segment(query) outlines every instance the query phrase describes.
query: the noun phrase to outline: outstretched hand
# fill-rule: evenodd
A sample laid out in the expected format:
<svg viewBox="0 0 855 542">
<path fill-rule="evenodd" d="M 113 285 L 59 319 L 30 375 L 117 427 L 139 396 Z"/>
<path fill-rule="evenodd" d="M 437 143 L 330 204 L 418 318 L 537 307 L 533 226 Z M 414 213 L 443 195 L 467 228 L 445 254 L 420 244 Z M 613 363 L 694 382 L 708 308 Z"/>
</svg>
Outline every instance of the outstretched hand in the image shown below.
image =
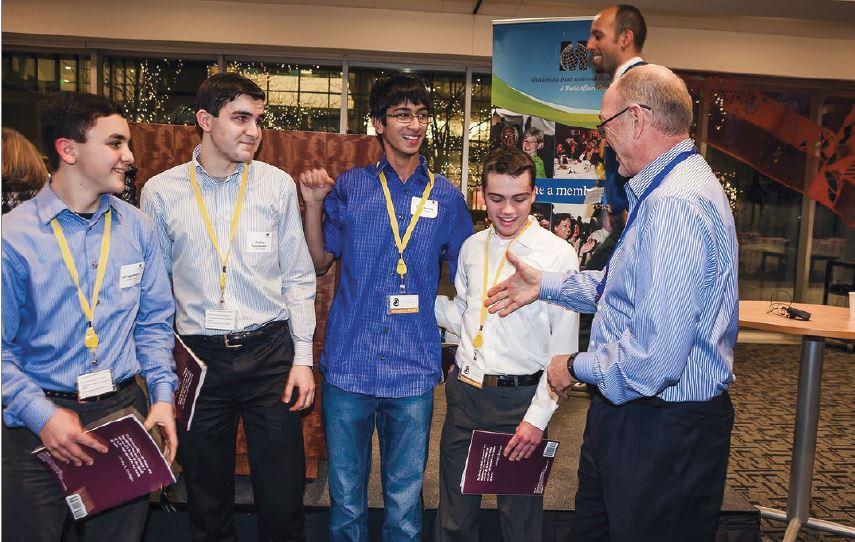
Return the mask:
<svg viewBox="0 0 855 542">
<path fill-rule="evenodd" d="M 538 299 L 542 276 L 541 271 L 524 263 L 512 253 L 508 251 L 507 258 L 508 262 L 515 267 L 516 272 L 510 277 L 488 290 L 485 305 L 491 314 L 498 312 L 501 318 Z"/>
</svg>

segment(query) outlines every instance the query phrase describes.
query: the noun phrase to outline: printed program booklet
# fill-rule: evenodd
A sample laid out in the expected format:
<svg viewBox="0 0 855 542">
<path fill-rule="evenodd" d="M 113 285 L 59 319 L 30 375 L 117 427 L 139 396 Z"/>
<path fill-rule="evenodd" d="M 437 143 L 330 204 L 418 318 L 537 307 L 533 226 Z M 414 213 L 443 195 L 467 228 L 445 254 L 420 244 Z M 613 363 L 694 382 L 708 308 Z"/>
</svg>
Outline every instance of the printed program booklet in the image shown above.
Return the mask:
<svg viewBox="0 0 855 542">
<path fill-rule="evenodd" d="M 542 440 L 529 458 L 511 461 L 503 455 L 503 450 L 513 436 L 512 434 L 473 430 L 469 450 L 461 481 L 461 493 L 466 494 L 531 495 L 543 495 L 559 443 L 551 440 Z"/>
<path fill-rule="evenodd" d="M 31 453 L 52 472 L 58 481 L 75 520 L 79 520 L 158 490 L 176 481 L 166 460 L 152 437 L 135 415 L 129 414 L 85 431 L 109 447 L 106 455 L 93 450 L 88 451 L 94 464 L 77 466 L 71 463 L 67 464 L 53 458 L 43 446 Z"/>
<path fill-rule="evenodd" d="M 195 410 L 195 405 L 201 391 L 207 371 L 207 365 L 184 343 L 176 333 L 173 355 L 176 363 L 176 372 L 179 378 L 179 384 L 176 391 L 175 402 L 178 423 L 189 432 Z"/>
</svg>

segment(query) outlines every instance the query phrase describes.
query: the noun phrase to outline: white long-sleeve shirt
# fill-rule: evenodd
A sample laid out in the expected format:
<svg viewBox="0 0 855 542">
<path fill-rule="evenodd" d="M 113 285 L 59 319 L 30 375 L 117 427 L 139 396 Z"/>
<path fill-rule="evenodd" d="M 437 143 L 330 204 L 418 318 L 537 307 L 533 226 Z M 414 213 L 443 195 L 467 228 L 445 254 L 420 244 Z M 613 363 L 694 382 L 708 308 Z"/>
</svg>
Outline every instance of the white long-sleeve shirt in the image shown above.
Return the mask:
<svg viewBox="0 0 855 542">
<path fill-rule="evenodd" d="M 484 230 L 469 237 L 462 246 L 455 280 L 456 298 L 438 296 L 434 311 L 439 325 L 460 336 L 461 340 L 457 351 L 456 362 L 460 368 L 467 363 L 481 369 L 484 374 L 513 375 L 527 375 L 546 369 L 553 355 L 574 353 L 578 350 L 579 314 L 542 301 L 536 301 L 503 318 L 496 314 L 488 314 L 482 332 L 484 344 L 476 351 L 472 341 L 479 328 L 482 299 L 484 262 L 484 244 L 490 230 Z M 572 247 L 553 234 L 539 226 L 533 217 L 528 217 L 531 224 L 527 230 L 513 242 L 510 251 L 526 263 L 544 271 L 570 272 L 578 270 L 578 259 Z M 550 392 L 545 371 L 541 378 L 531 405 L 523 419 L 538 428 L 545 429 L 557 407 L 557 398 Z M 493 234 L 490 238 L 487 290 L 492 286 L 496 270 L 510 241 Z M 498 282 L 514 274 L 515 268 L 506 261 Z"/>
</svg>

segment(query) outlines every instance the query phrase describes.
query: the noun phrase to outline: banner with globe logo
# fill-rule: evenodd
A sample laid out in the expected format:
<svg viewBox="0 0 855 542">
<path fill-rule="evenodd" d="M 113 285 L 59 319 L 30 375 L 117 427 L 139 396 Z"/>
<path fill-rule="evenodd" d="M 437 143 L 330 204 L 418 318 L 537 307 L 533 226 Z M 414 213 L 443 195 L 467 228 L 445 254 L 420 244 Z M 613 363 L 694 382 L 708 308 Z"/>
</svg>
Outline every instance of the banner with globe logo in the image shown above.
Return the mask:
<svg viewBox="0 0 855 542">
<path fill-rule="evenodd" d="M 561 207 L 553 211 L 590 216 L 592 203 L 599 202 L 597 180 L 604 177 L 602 142 L 596 128 L 603 95 L 610 82 L 609 74 L 595 74 L 586 48 L 592 17 L 579 18 L 498 20 L 493 22 L 493 50 L 491 147 L 515 146 L 528 153 L 535 162 L 539 203 L 550 203 Z"/>
</svg>

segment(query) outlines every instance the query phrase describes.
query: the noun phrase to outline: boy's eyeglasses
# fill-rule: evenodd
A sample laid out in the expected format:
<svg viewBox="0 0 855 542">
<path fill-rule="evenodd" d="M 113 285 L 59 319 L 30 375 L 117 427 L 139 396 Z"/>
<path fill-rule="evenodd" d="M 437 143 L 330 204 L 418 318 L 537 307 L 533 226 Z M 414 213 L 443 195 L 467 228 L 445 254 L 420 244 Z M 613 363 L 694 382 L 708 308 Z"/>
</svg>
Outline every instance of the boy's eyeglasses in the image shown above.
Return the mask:
<svg viewBox="0 0 855 542">
<path fill-rule="evenodd" d="M 398 112 L 396 113 L 388 113 L 384 116 L 388 118 L 391 117 L 395 119 L 398 123 L 406 125 L 411 124 L 413 118 L 417 118 L 419 123 L 426 126 L 429 122 L 431 117 L 430 113 L 422 112 L 415 114 L 408 112 Z"/>
<path fill-rule="evenodd" d="M 596 127 L 598 132 L 601 137 L 605 137 L 605 125 L 617 118 L 629 110 L 633 105 L 629 105 L 619 112 L 600 123 Z M 652 108 L 645 104 L 635 104 L 641 108 L 652 112 Z"/>
</svg>

